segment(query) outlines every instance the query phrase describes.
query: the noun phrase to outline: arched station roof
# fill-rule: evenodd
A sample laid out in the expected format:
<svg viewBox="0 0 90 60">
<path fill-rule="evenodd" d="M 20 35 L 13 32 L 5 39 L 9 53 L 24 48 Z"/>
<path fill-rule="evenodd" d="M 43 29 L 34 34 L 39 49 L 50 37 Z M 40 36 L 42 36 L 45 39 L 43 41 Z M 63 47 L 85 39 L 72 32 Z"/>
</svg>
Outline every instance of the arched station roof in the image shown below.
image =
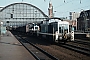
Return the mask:
<svg viewBox="0 0 90 60">
<path fill-rule="evenodd" d="M 8 5 L 4 7 L 0 10 L 0 20 L 2 20 L 3 21 L 5 26 L 14 26 L 12 25 L 16 26 L 14 25 L 18 26 L 16 25 L 21 26 L 26 25 L 26 24 L 35 22 L 39 22 L 44 20 L 48 18 L 48 16 L 41 10 L 37 7 L 31 4 L 27 3 L 23 3 L 25 2 L 21 3 L 13 3 Z"/>
<path fill-rule="evenodd" d="M 5 9 L 6 9 L 11 6 L 18 4 L 24 4 L 29 5 L 35 8 L 41 12 L 44 16 L 49 17 L 45 14 L 44 13 L 44 12 L 37 7 L 31 4 L 27 3 L 14 3 L 6 6 L 2 9 L 0 11 L 1 12 Z"/>
</svg>

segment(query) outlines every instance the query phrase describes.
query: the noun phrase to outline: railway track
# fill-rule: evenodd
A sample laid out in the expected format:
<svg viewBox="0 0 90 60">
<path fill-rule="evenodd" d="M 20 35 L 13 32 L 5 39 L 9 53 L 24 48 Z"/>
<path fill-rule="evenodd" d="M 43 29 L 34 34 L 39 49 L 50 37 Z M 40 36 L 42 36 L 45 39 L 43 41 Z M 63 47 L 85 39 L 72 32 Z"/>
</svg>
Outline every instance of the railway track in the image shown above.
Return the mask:
<svg viewBox="0 0 90 60">
<path fill-rule="evenodd" d="M 90 41 L 80 40 L 78 39 L 74 39 L 76 40 L 72 42 L 82 44 L 86 45 L 89 45 L 90 47 Z"/>
<path fill-rule="evenodd" d="M 72 60 L 74 57 L 78 59 L 84 59 L 85 58 L 79 57 L 80 55 L 83 55 L 83 57 L 87 56 L 86 60 L 90 56 L 90 54 L 87 53 L 90 53 L 89 51 L 90 51 L 90 50 L 87 49 L 83 50 L 83 48 L 80 49 L 80 48 L 74 47 L 73 45 L 75 45 L 75 44 L 73 44 L 71 45 L 69 44 L 69 45 L 68 44 L 60 44 L 60 45 L 57 45 L 55 44 L 54 45 L 49 43 L 48 41 L 40 40 L 37 41 L 37 39 L 32 37 L 28 37 L 25 34 L 22 34 L 20 35 L 20 33 L 19 33 L 19 36 L 22 36 L 24 39 L 26 39 L 34 44 L 40 47 L 41 49 L 43 49 L 54 56 L 60 59 L 63 59 L 64 57 L 62 57 L 63 54 L 62 53 L 64 53 L 65 56 L 72 56 Z M 49 48 L 55 50 L 55 51 L 49 50 Z M 33 48 L 29 48 L 33 50 L 35 50 Z M 38 54 L 38 52 L 34 52 L 35 53 Z M 67 57 L 67 59 L 69 59 L 70 60 L 71 58 L 70 59 Z M 59 53 L 60 50 L 61 54 Z M 22 38 L 21 40 L 23 40 Z M 83 51 L 81 51 L 82 49 Z M 67 51 L 69 51 L 68 53 Z M 40 53 L 39 55 L 41 55 Z M 46 60 L 46 59 L 43 59 Z M 76 59 L 73 59 L 76 60 Z M 33 39 L 35 39 L 33 40 Z M 75 43 L 73 42 L 73 43 Z M 48 45 L 48 44 L 50 44 Z M 30 47 L 30 46 L 28 45 Z M 26 48 L 28 50 L 27 48 Z M 79 52 L 77 53 L 77 52 Z M 17 34 L 16 34 L 17 35 Z M 19 38 L 20 38 L 20 37 Z M 24 40 L 25 41 L 25 40 Z M 27 43 L 28 43 L 28 42 Z M 78 44 L 78 43 L 77 43 Z M 56 53 L 55 53 L 56 52 Z M 65 54 L 66 54 L 66 55 Z M 79 54 L 79 55 L 78 55 Z M 52 59 L 51 59 L 52 60 Z M 54 59 L 55 60 L 55 59 Z"/>
<path fill-rule="evenodd" d="M 89 41 L 90 43 L 90 38 L 83 38 L 81 39 L 75 39 L 78 40 L 85 41 Z"/>
<path fill-rule="evenodd" d="M 59 59 L 51 55 L 45 51 L 35 45 L 29 41 L 22 38 L 22 37 L 15 35 L 15 36 L 22 44 L 34 57 L 38 60 L 59 60 Z"/>
<path fill-rule="evenodd" d="M 90 43 L 88 42 L 86 43 L 82 41 L 76 41 L 74 42 L 71 43 L 73 44 L 67 44 L 69 43 L 65 44 L 59 44 L 59 46 L 66 48 L 71 50 L 85 55 L 90 56 L 90 49 L 89 48 L 85 48 L 77 46 L 76 44 L 76 47 L 73 43 L 84 44 Z"/>
<path fill-rule="evenodd" d="M 90 56 L 90 49 L 86 48 L 80 47 L 70 44 L 60 44 L 58 45 L 63 47 L 74 51 L 85 55 Z"/>
</svg>

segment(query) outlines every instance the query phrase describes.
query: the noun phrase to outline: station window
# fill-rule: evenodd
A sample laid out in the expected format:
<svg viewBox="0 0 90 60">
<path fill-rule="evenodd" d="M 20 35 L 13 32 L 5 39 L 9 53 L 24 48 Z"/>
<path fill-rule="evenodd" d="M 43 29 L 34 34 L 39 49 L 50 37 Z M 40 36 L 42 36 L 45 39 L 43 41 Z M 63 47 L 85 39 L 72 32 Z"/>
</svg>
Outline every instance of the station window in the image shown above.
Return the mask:
<svg viewBox="0 0 90 60">
<path fill-rule="evenodd" d="M 11 18 L 13 18 L 13 14 L 11 14 Z"/>
</svg>

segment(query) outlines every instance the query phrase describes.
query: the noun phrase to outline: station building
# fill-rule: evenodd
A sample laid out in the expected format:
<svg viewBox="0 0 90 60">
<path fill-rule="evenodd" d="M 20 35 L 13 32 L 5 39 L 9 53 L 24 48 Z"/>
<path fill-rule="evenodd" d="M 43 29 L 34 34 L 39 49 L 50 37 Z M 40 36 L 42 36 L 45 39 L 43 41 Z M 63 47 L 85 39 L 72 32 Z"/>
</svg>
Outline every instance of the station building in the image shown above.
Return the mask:
<svg viewBox="0 0 90 60">
<path fill-rule="evenodd" d="M 1 7 L 0 10 L 0 21 L 4 22 L 3 23 L 3 27 L 4 26 L 8 27 L 6 26 L 16 27 L 14 26 L 18 27 L 23 26 L 29 23 L 39 23 L 45 19 L 49 17 L 45 14 L 44 13 L 44 12 L 37 7 L 31 4 L 27 3 L 14 3 L 9 5 L 8 5 L 4 7 Z"/>
<path fill-rule="evenodd" d="M 78 30 L 83 31 L 88 31 L 89 30 L 90 32 L 90 10 L 85 10 L 87 11 L 82 11 L 80 14 L 79 18 L 77 20 L 77 24 Z"/>
</svg>

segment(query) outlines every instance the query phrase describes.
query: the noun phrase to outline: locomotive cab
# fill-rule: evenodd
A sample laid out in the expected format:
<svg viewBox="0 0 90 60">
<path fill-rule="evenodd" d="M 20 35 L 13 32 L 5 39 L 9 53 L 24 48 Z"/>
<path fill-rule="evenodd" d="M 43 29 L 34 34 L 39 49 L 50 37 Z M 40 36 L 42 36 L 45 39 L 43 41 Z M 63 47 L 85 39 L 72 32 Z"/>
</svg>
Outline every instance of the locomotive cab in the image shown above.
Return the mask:
<svg viewBox="0 0 90 60">
<path fill-rule="evenodd" d="M 74 42 L 74 31 L 69 32 L 69 22 L 64 21 L 58 22 L 58 38 L 56 34 L 55 36 L 57 37 L 54 37 L 58 40 L 54 40 L 59 42 L 60 41 L 66 42 L 67 41 L 72 41 L 73 40 Z"/>
<path fill-rule="evenodd" d="M 45 38 L 52 42 L 56 42 L 57 43 L 61 42 L 65 42 L 72 39 L 74 35 L 69 32 L 69 22 L 65 21 L 63 21 L 56 19 L 51 19 L 51 20 L 43 22 L 44 23 L 40 24 L 40 30 L 37 34 L 42 38 L 42 36 L 45 40 Z M 74 32 L 74 31 L 73 30 L 73 32 Z"/>
<path fill-rule="evenodd" d="M 55 31 L 56 31 L 55 33 L 55 42 L 59 42 L 59 41 L 65 41 L 65 40 L 68 40 L 66 39 L 67 37 L 66 37 L 69 34 L 69 23 L 65 21 L 59 21 L 59 22 L 57 22 L 57 28 L 55 27 Z M 56 30 L 57 30 L 57 31 Z"/>
</svg>

